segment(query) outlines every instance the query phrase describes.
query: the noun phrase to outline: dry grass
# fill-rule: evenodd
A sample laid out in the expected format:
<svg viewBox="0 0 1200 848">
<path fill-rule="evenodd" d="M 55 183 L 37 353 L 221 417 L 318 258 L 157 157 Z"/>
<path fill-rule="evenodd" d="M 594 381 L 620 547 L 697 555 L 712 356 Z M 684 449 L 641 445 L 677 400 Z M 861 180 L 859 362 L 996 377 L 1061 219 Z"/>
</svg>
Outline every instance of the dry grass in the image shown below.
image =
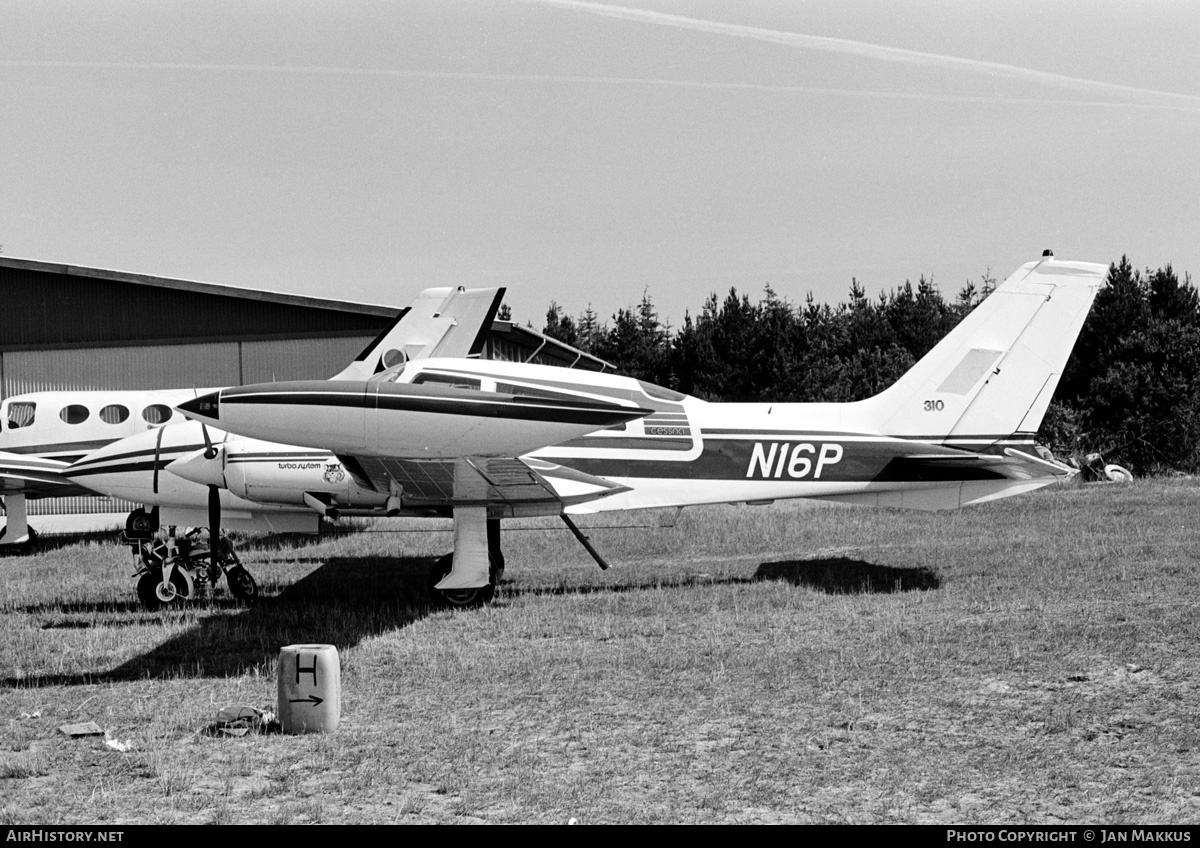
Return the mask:
<svg viewBox="0 0 1200 848">
<path fill-rule="evenodd" d="M 163 823 L 552 822 L 1027 822 L 1191 823 L 1200 813 L 1200 720 L 1196 566 L 1200 553 L 1200 483 L 1176 480 L 1058 489 L 955 513 L 929 514 L 784 505 L 686 510 L 673 530 L 655 526 L 670 514 L 629 514 L 586 519 L 594 542 L 617 567 L 603 573 L 557 522 L 515 522 L 504 538 L 509 571 L 493 606 L 473 612 L 431 611 L 423 601 L 423 569 L 450 544 L 448 532 L 359 533 L 306 544 L 246 543 L 243 559 L 264 587 L 264 603 L 245 610 L 222 596 L 180 612 L 144 613 L 134 605 L 128 552 L 103 540 L 75 541 L 30 557 L 0 558 L 0 821 L 7 823 Z M 342 660 L 343 722 L 336 734 L 214 738 L 203 733 L 220 707 L 242 703 L 275 709 L 274 663 L 280 646 L 300 642 L 335 643 Z M 134 749 L 120 754 L 96 739 L 68 740 L 55 730 L 62 723 L 93 720 Z M 382 521 L 369 529 L 431 527 Z"/>
</svg>

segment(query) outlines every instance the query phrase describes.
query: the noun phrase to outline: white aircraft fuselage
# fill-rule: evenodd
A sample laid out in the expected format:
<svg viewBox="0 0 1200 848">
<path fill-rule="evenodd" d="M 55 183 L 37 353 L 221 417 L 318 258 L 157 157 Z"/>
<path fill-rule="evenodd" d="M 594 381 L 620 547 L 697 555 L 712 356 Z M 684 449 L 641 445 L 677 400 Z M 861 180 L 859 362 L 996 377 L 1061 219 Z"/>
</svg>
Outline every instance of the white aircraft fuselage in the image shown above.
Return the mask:
<svg viewBox="0 0 1200 848">
<path fill-rule="evenodd" d="M 516 455 L 539 470 L 563 498 L 573 494 L 576 481 L 553 472 L 561 467 L 612 483 L 615 490 L 593 501 L 506 506 L 501 496 L 489 505 L 494 516 L 650 508 L 805 497 L 866 502 L 931 509 L 952 508 L 1046 485 L 1066 472 L 1023 454 L 1032 448 L 1032 434 L 997 436 L 986 446 L 968 438 L 971 448 L 991 447 L 1000 453 L 985 455 L 955 447 L 953 440 L 928 441 L 869 432 L 864 406 L 855 404 L 714 404 L 625 377 L 506 362 L 431 359 L 408 365 L 390 384 L 395 389 L 423 378 L 479 387 L 452 389 L 462 406 L 433 413 L 404 403 L 390 403 L 389 384 L 376 381 L 325 383 L 282 383 L 231 389 L 220 393 L 219 409 L 199 412 L 203 399 L 182 406 L 188 414 L 249 435 L 285 437 L 295 444 L 321 444 L 330 455 L 353 458 L 350 463 L 406 457 L 408 469 L 470 457 L 477 461 Z M 466 400 L 471 393 L 495 398 L 502 390 L 507 398 L 537 400 L 558 414 L 548 395 L 576 403 L 604 399 L 629 411 L 626 421 L 556 440 L 543 434 L 526 419 L 504 420 Z M 404 485 L 401 502 L 451 511 L 459 499 L 449 495 L 435 505 L 421 488 Z M 528 416 L 529 409 L 520 403 L 509 406 Z M 1020 450 L 1021 456 L 1005 456 L 1004 448 Z M 479 501 L 473 492 L 463 500 Z"/>
</svg>

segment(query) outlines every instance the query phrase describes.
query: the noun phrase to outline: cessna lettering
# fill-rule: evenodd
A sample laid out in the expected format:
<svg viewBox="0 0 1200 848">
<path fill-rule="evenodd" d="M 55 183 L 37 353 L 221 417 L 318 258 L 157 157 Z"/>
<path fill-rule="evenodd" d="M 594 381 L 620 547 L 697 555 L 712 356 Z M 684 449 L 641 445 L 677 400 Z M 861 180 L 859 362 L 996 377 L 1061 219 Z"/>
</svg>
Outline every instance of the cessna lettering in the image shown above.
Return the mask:
<svg viewBox="0 0 1200 848">
<path fill-rule="evenodd" d="M 817 443 L 803 442 L 793 445 L 789 443 L 771 443 L 768 449 L 762 442 L 756 442 L 745 477 L 763 479 L 788 477 L 794 479 L 801 479 L 812 475 L 812 479 L 820 479 L 826 467 L 837 463 L 843 458 L 843 447 L 836 443 Z"/>
</svg>

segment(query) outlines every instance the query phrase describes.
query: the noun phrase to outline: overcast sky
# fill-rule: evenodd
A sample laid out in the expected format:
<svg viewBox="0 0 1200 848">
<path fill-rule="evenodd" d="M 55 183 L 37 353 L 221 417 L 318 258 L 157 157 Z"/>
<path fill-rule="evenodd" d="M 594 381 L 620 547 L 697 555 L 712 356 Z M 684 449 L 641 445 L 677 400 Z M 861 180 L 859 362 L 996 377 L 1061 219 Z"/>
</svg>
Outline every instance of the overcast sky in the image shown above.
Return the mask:
<svg viewBox="0 0 1200 848">
<path fill-rule="evenodd" d="M 604 317 L 648 294 L 673 326 L 731 285 L 758 300 L 766 283 L 787 299 L 845 300 L 852 276 L 873 293 L 930 275 L 948 297 L 989 270 L 1001 279 L 1048 247 L 1064 258 L 1108 263 L 1126 253 L 1137 268 L 1165 265 L 1200 276 L 1200 3 L 1051 0 L 802 2 L 662 0 L 597 4 L 564 0 L 406 0 L 402 2 L 35 2 L 0 0 L 0 241 L 7 256 L 400 306 L 428 285 L 505 285 L 516 318 L 539 326 L 552 299 L 574 316 L 590 304 Z"/>
</svg>

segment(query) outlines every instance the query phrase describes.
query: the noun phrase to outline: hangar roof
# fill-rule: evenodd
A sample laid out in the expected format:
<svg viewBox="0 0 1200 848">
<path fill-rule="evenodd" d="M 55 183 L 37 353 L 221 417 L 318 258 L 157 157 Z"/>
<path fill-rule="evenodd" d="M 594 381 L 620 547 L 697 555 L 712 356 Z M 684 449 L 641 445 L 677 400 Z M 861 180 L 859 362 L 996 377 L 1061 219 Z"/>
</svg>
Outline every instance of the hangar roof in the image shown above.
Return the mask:
<svg viewBox="0 0 1200 848">
<path fill-rule="evenodd" d="M 0 256 L 0 351 L 130 346 L 160 344 L 358 336 L 373 337 L 393 323 L 400 307 L 357 303 L 86 267 Z M 485 356 L 595 370 L 611 370 L 613 365 L 530 328 L 509 321 L 493 320 Z"/>
<path fill-rule="evenodd" d="M 0 350 L 214 341 L 232 338 L 247 339 L 294 338 L 357 335 L 373 336 L 395 317 L 399 307 L 354 303 L 123 272 L 0 256 Z"/>
</svg>

